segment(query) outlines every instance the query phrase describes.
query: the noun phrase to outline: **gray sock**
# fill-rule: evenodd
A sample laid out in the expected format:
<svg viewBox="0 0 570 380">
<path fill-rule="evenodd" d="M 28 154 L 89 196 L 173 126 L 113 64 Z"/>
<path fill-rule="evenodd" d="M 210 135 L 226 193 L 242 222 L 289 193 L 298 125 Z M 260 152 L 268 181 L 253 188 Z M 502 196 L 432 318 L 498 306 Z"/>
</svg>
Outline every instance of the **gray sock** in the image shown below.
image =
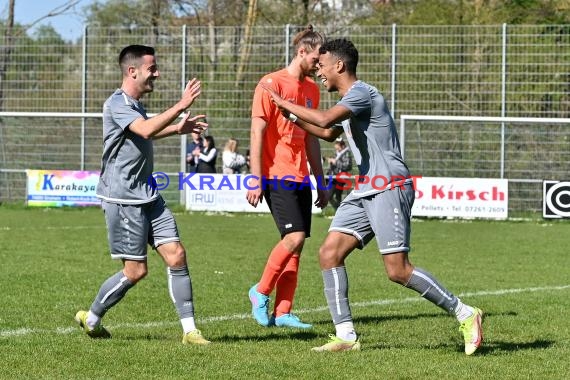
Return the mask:
<svg viewBox="0 0 570 380">
<path fill-rule="evenodd" d="M 345 322 L 351 322 L 352 320 L 348 297 L 348 279 L 346 269 L 344 266 L 321 271 L 322 272 L 324 287 L 324 291 L 325 295 L 334 325 Z"/>
<path fill-rule="evenodd" d="M 90 309 L 93 313 L 102 318 L 106 312 L 122 299 L 130 288 L 131 288 L 135 285 L 126 277 L 122 271 L 120 271 L 107 279 L 101 286 L 99 291 L 95 299 L 92 304 Z"/>
<path fill-rule="evenodd" d="M 167 268 L 169 293 L 179 315 L 180 319 L 186 318 L 194 316 L 194 312 L 192 292 L 192 286 L 187 265 L 182 267 L 173 267 Z"/>
<path fill-rule="evenodd" d="M 405 286 L 418 292 L 423 297 L 449 313 L 453 313 L 458 302 L 458 298 L 456 297 L 444 287 L 429 273 L 419 268 L 415 268 L 408 282 Z"/>
</svg>

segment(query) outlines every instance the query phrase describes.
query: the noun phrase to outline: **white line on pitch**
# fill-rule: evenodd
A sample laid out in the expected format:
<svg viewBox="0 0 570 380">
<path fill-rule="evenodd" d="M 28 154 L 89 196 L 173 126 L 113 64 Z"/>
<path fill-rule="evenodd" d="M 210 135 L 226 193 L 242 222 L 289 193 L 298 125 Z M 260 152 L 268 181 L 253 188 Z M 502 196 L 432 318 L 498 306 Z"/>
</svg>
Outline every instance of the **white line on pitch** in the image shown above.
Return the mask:
<svg viewBox="0 0 570 380">
<path fill-rule="evenodd" d="M 106 226 L 104 225 L 96 225 L 92 226 L 48 226 L 42 227 L 42 229 L 47 230 L 70 230 L 101 229 L 106 228 Z M 4 231 L 25 230 L 29 230 L 29 227 L 25 226 L 26 227 L 16 227 L 4 226 L 0 226 L 0 231 Z"/>
<path fill-rule="evenodd" d="M 570 285 L 562 285 L 560 286 L 553 286 L 494 290 L 486 291 L 470 292 L 458 294 L 458 297 L 487 296 L 500 296 L 508 294 L 527 293 L 546 291 L 553 291 L 570 289 Z M 59 327 L 53 330 L 47 329 L 22 328 L 11 330 L 0 330 L 0 338 L 4 338 L 18 336 L 25 336 L 33 334 L 43 334 L 47 333 L 66 334 L 72 333 L 79 330 L 75 327 Z M 105 326 L 111 329 L 130 329 L 134 328 L 139 329 L 157 328 L 166 327 L 173 325 L 179 325 L 178 321 L 172 321 L 170 322 L 125 323 L 114 324 Z M 356 302 L 351 303 L 351 308 L 358 307 L 366 307 L 376 305 L 403 304 L 422 301 L 424 299 L 420 297 L 407 297 L 409 298 L 379 300 Z M 203 324 L 224 321 L 244 320 L 250 318 L 252 314 L 235 314 L 231 315 L 197 318 L 197 324 Z M 302 314 L 325 311 L 329 308 L 324 306 L 315 308 L 295 310 L 297 314 Z"/>
</svg>

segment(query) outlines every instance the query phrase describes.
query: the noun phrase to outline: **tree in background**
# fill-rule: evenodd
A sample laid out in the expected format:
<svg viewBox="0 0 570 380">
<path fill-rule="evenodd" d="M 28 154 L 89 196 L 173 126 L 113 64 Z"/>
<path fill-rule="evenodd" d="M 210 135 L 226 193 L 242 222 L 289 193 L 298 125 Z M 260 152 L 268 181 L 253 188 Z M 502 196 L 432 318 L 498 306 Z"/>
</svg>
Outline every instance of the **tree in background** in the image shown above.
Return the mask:
<svg viewBox="0 0 570 380">
<path fill-rule="evenodd" d="M 170 26 L 177 23 L 178 16 L 174 10 L 174 5 L 173 1 L 154 0 L 109 0 L 105 1 L 97 1 L 84 8 L 86 16 L 86 22 L 89 26 L 105 28 L 112 32 L 116 30 L 123 29 L 150 28 L 156 42 L 161 33 L 160 29 L 166 26 Z M 154 45 L 154 41 L 148 43 Z M 113 32 L 116 34 L 121 32 Z"/>
<path fill-rule="evenodd" d="M 570 23 L 570 0 L 421 0 L 399 0 L 381 1 L 375 0 L 372 13 L 354 21 L 370 25 L 382 24 L 386 25 L 394 23 L 406 25 L 496 25 L 504 23 L 511 24 L 555 24 Z"/>
<path fill-rule="evenodd" d="M 346 35 L 347 25 L 431 25 L 499 25 L 503 23 L 570 22 L 569 0 L 321 0 L 98 0 L 83 9 L 88 27 L 87 111 L 97 111 L 100 106 L 100 96 L 115 80 L 115 62 L 118 46 L 133 43 L 144 43 L 158 46 L 166 52 L 161 64 L 165 76 L 172 75 L 171 79 L 158 84 L 169 88 L 148 98 L 153 107 L 161 108 L 161 102 L 179 89 L 180 79 L 167 69 L 179 66 L 181 51 L 179 27 L 189 25 L 186 48 L 186 72 L 204 79 L 209 95 L 202 99 L 208 107 L 215 104 L 222 118 L 241 114 L 243 107 L 238 89 L 248 91 L 251 83 L 256 81 L 255 70 L 251 70 L 252 56 L 263 56 L 263 64 L 277 67 L 284 64 L 285 49 L 278 47 L 268 55 L 263 49 L 268 45 L 278 46 L 283 40 L 282 30 L 286 24 L 302 27 L 309 22 L 328 35 Z M 6 22 L 0 54 L 0 109 L 6 106 L 6 76 L 10 75 L 18 91 L 26 91 L 38 81 L 31 80 L 35 74 L 51 84 L 39 84 L 45 89 L 60 85 L 60 103 L 78 101 L 77 91 L 72 83 L 65 84 L 58 79 L 71 68 L 75 71 L 65 77 L 81 80 L 81 53 L 78 44 L 57 40 L 55 30 L 41 27 L 32 36 L 26 33 L 28 26 L 13 25 L 12 15 Z M 452 83 L 441 90 L 456 105 L 467 104 L 466 97 L 479 96 L 482 102 L 474 109 L 465 108 L 456 111 L 463 113 L 486 111 L 494 99 L 484 99 L 489 80 L 484 80 L 487 53 L 498 45 L 486 36 L 458 28 L 449 38 L 451 42 L 431 49 L 436 53 L 440 52 L 443 65 L 463 67 L 463 71 L 449 69 L 449 76 L 434 83 Z M 23 96 L 16 92 L 9 96 L 22 109 L 30 109 L 27 105 L 41 103 L 40 99 L 54 98 L 38 92 Z M 64 46 L 70 48 L 65 55 L 67 64 L 63 66 L 43 61 L 41 51 L 49 52 L 50 45 L 58 51 Z M 39 19 L 70 11 L 80 0 L 72 0 Z M 418 74 L 426 64 L 433 63 L 419 55 L 407 65 L 416 65 Z M 8 64 L 14 57 L 13 46 L 15 36 L 20 38 L 18 46 L 18 69 Z M 375 36 L 378 50 L 391 44 L 388 34 Z M 419 78 L 410 91 L 423 90 L 420 86 L 431 86 L 425 78 Z M 419 34 L 409 34 L 412 50 L 418 37 L 427 38 Z M 30 69 L 28 77 L 20 70 L 21 65 Z M 60 107 L 56 101 L 49 104 L 53 111 Z M 33 63 L 26 61 L 32 54 L 38 54 Z M 465 72 L 471 77 L 469 81 L 460 81 Z M 567 29 L 556 32 L 563 38 Z M 227 82 L 235 84 L 231 90 Z M 36 53 L 26 54 L 32 48 Z M 9 0 L 11 5 L 19 0 Z M 564 60 L 564 54 L 556 59 Z M 560 102 L 555 96 L 553 103 Z M 406 75 L 414 75 L 412 70 Z"/>
<path fill-rule="evenodd" d="M 2 42 L 2 46 L 0 46 L 0 111 L 4 110 L 4 85 L 9 62 L 12 51 L 13 45 L 14 21 L 14 16 L 15 0 L 9 0 L 8 11 L 8 16 L 4 30 L 4 37 Z"/>
<path fill-rule="evenodd" d="M 8 74 L 14 49 L 15 39 L 26 37 L 26 32 L 35 25 L 48 18 L 68 13 L 79 3 L 79 0 L 71 0 L 55 8 L 46 14 L 40 17 L 29 24 L 25 25 L 21 25 L 15 24 L 15 8 L 16 0 L 9 0 L 8 5 L 8 14 L 6 20 L 0 21 L 0 29 L 3 33 L 2 45 L 0 47 L 0 111 L 4 110 L 5 102 L 4 89 L 5 91 L 5 82 Z M 43 37 L 44 35 L 49 38 L 55 38 L 62 42 L 61 36 L 57 35 L 54 29 L 50 27 L 41 27 L 35 34 L 38 39 Z"/>
</svg>

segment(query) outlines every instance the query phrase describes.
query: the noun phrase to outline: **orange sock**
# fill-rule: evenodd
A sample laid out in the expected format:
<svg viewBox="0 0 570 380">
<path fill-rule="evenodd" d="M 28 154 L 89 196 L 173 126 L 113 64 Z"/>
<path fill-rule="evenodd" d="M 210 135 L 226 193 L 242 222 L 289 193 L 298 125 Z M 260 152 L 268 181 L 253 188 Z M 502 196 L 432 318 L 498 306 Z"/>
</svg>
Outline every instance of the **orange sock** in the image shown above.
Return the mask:
<svg viewBox="0 0 570 380">
<path fill-rule="evenodd" d="M 291 312 L 294 297 L 297 285 L 299 262 L 300 256 L 294 254 L 287 264 L 276 284 L 276 292 L 274 312 L 275 316 L 278 317 L 284 314 L 287 314 Z"/>
<path fill-rule="evenodd" d="M 281 241 L 272 249 L 260 281 L 257 287 L 257 291 L 263 294 L 268 295 L 272 292 L 279 278 L 293 254 L 285 247 Z"/>
</svg>

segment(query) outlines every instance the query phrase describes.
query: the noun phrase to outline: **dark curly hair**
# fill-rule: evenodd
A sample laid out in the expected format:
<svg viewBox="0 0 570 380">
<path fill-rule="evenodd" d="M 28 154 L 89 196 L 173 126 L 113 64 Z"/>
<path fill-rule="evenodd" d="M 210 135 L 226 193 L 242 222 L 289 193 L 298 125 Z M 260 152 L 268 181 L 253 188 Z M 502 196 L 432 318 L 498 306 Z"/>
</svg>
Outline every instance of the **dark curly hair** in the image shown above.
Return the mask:
<svg viewBox="0 0 570 380">
<path fill-rule="evenodd" d="M 356 48 L 350 40 L 344 39 L 333 39 L 335 40 L 330 40 L 321 45 L 319 52 L 320 54 L 324 54 L 328 52 L 332 55 L 343 61 L 346 66 L 348 72 L 352 74 L 356 74 L 356 69 L 358 62 L 359 56 L 358 52 Z"/>
</svg>

